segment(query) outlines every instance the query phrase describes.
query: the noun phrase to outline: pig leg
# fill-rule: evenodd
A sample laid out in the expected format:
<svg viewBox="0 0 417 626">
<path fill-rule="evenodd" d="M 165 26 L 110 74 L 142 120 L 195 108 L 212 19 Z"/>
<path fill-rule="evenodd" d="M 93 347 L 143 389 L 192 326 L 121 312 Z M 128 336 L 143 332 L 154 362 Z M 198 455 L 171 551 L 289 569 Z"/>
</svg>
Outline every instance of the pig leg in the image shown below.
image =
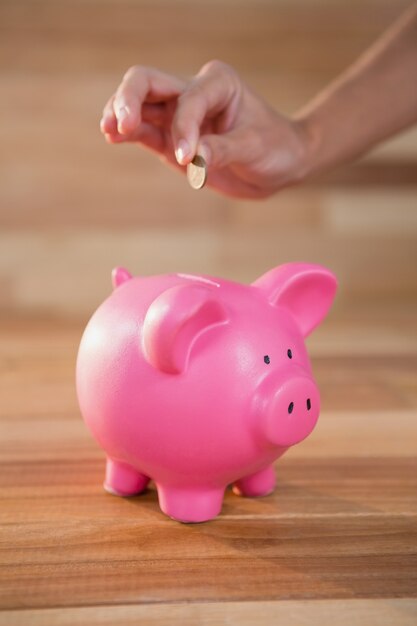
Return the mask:
<svg viewBox="0 0 417 626">
<path fill-rule="evenodd" d="M 123 462 L 117 461 L 108 457 L 106 464 L 106 473 L 104 485 L 104 489 L 111 494 L 121 496 L 129 496 L 137 494 L 143 491 L 146 487 L 150 479 L 129 465 Z"/>
<path fill-rule="evenodd" d="M 185 487 L 176 487 L 157 484 L 158 495 L 160 507 L 165 514 L 174 519 L 186 523 L 195 523 L 207 521 L 217 516 L 221 510 L 225 488 Z"/>
<path fill-rule="evenodd" d="M 268 495 L 274 491 L 275 483 L 276 481 L 274 467 L 271 465 L 256 473 L 245 477 L 235 482 L 233 486 L 233 490 L 235 494 L 250 497 L 256 497 Z"/>
</svg>

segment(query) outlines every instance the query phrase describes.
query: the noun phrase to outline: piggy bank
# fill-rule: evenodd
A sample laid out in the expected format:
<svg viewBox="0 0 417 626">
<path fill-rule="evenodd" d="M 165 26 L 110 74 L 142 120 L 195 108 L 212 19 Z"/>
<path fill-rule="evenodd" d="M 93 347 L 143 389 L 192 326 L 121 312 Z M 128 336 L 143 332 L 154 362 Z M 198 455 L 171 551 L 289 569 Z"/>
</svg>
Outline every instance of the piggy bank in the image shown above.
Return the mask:
<svg viewBox="0 0 417 626">
<path fill-rule="evenodd" d="M 120 497 L 142 493 L 151 478 L 156 485 L 160 507 L 165 514 L 183 522 L 201 522 L 213 518 L 220 512 L 226 487 L 232 484 L 234 493 L 244 496 L 265 496 L 275 489 L 274 461 L 312 432 L 319 415 L 319 392 L 313 376 L 304 340 L 327 314 L 336 292 L 336 279 L 330 271 L 318 265 L 291 263 L 276 267 L 248 285 L 204 275 L 176 273 L 135 278 L 124 268 L 113 269 L 113 291 L 92 316 L 84 332 L 78 353 L 76 379 L 79 404 L 85 422 L 107 457 L 104 489 Z"/>
</svg>

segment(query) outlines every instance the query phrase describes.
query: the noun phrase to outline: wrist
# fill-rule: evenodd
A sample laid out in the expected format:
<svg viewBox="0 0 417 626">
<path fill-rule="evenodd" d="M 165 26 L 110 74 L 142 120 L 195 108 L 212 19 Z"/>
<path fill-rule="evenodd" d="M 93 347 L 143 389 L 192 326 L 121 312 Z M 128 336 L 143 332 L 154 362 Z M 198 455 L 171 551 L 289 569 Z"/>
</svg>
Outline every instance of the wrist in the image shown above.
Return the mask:
<svg viewBox="0 0 417 626">
<path fill-rule="evenodd" d="M 273 128 L 273 132 L 269 131 L 268 139 L 262 144 L 269 147 L 265 150 L 265 159 L 260 161 L 260 197 L 268 197 L 287 187 L 299 184 L 313 171 L 317 146 L 317 140 L 316 133 L 310 124 L 310 120 L 302 117 L 285 118 L 278 113 L 274 114 L 273 122 L 269 129 Z"/>
<path fill-rule="evenodd" d="M 310 116 L 295 116 L 286 119 L 279 115 L 277 119 L 277 131 L 273 141 L 275 158 L 273 160 L 273 176 L 268 179 L 273 181 L 272 186 L 268 187 L 271 195 L 284 188 L 302 183 L 307 178 L 316 171 L 321 142 L 317 126 Z"/>
<path fill-rule="evenodd" d="M 301 182 L 318 171 L 320 167 L 322 140 L 322 135 L 320 127 L 315 118 L 311 115 L 296 114 L 292 119 L 295 130 L 300 140 L 301 149 L 297 167 L 295 182 Z"/>
</svg>

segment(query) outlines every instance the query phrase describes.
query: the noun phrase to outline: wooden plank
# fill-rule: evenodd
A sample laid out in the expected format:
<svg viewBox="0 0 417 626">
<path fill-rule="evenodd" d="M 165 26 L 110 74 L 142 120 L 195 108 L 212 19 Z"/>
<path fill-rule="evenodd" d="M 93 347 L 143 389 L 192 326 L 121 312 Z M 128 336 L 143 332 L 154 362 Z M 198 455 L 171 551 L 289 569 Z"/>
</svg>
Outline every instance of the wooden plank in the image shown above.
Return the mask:
<svg viewBox="0 0 417 626">
<path fill-rule="evenodd" d="M 327 600 L 283 601 L 208 603 L 172 603 L 168 605 L 140 605 L 106 606 L 81 608 L 14 611 L 7 611 L 0 615 L 0 624 L 7 626 L 25 626 L 29 623 L 33 626 L 83 626 L 87 624 L 92 626 L 135 625 L 144 621 L 149 626 L 170 626 L 175 623 L 185 626 L 228 626 L 234 624 L 241 626 L 269 626 L 277 622 L 282 626 L 297 626 L 316 623 L 322 626 L 333 626 L 336 622 L 340 626 L 349 626 L 353 623 L 362 626 L 414 626 L 417 612 L 417 604 L 416 600 L 392 598 L 385 600 Z"/>
<path fill-rule="evenodd" d="M 119 231 L 102 229 L 34 232 L 3 231 L 0 235 L 0 274 L 9 287 L 0 296 L 0 309 L 48 312 L 59 315 L 86 315 L 94 310 L 109 293 L 109 279 L 111 268 L 119 264 L 128 267 L 133 273 L 145 275 L 169 272 L 185 272 L 211 274 L 244 282 L 251 282 L 271 268 L 285 262 L 305 260 L 330 267 L 339 278 L 338 307 L 360 302 L 371 294 L 382 299 L 416 297 L 417 250 L 414 233 L 409 231 L 395 235 L 385 231 L 377 235 L 369 231 L 364 233 L 337 231 L 336 226 L 328 230 L 303 225 L 280 229 L 278 225 L 281 199 L 277 199 L 276 227 L 258 224 L 252 208 L 243 206 L 240 214 L 238 205 L 229 215 L 229 223 L 208 228 L 148 229 L 137 227 Z M 352 229 L 358 231 L 357 220 L 352 217 Z M 343 212 L 348 205 L 346 197 L 343 203 Z M 32 262 L 26 262 L 29 254 Z"/>
<path fill-rule="evenodd" d="M 345 414 L 347 428 L 350 420 L 365 410 L 372 412 L 389 430 L 393 411 L 402 411 L 398 418 L 408 421 L 408 412 L 417 407 L 417 394 L 415 383 L 417 374 L 416 343 L 411 338 L 417 334 L 416 323 L 404 313 L 396 323 L 387 324 L 367 310 L 359 307 L 357 311 L 351 314 L 350 322 L 340 316 L 330 320 L 309 341 L 315 375 L 321 391 L 324 414 L 332 420 L 336 411 L 340 419 Z M 0 416 L 12 422 L 4 435 L 19 438 L 16 420 L 41 420 L 45 429 L 53 428 L 57 417 L 63 418 L 70 429 L 78 414 L 74 384 L 74 363 L 85 322 L 31 321 L 8 321 L 0 321 Z M 381 347 L 380 335 L 385 337 Z M 25 394 L 20 393 L 24 383 Z M 72 439 L 69 430 L 66 437 Z M 24 429 L 20 433 L 24 440 Z"/>
<path fill-rule="evenodd" d="M 334 235 L 340 234 L 349 235 L 355 234 L 359 237 L 371 236 L 376 239 L 390 234 L 394 239 L 406 234 L 413 235 L 417 241 L 417 194 L 405 187 L 396 190 L 376 188 L 375 187 L 364 190 L 342 190 L 327 192 L 323 200 L 322 207 L 323 227 Z M 417 167 L 414 167 L 414 174 L 417 183 Z M 400 220 L 397 211 L 402 212 Z"/>
<path fill-rule="evenodd" d="M 417 183 L 417 168 L 412 155 L 408 161 L 402 154 L 397 159 L 390 155 L 386 160 L 382 159 L 368 160 L 351 165 L 347 165 L 334 171 L 329 172 L 308 183 L 312 186 L 316 185 L 321 186 L 341 187 L 376 188 L 380 190 L 387 188 L 391 190 L 398 188 L 406 190 L 410 188 L 413 189 Z M 414 141 L 412 145 L 417 147 L 417 142 Z"/>
<path fill-rule="evenodd" d="M 220 519 L 235 521 L 242 519 L 268 519 L 275 523 L 290 523 L 293 519 L 303 524 L 309 519 L 321 519 L 330 524 L 333 518 L 338 524 L 350 519 L 359 523 L 362 518 L 378 522 L 378 518 L 394 518 L 411 519 L 417 515 L 416 488 L 416 462 L 413 456 L 395 454 L 392 458 L 382 454 L 378 456 L 374 453 L 368 456 L 351 454 L 335 456 L 323 449 L 320 455 L 307 457 L 295 452 L 303 447 L 299 446 L 276 463 L 277 483 L 276 491 L 265 499 L 240 498 L 228 490 Z M 1 462 L 2 473 L 0 485 L 3 508 L 1 515 L 4 532 L 13 536 L 15 541 L 25 541 L 25 534 L 19 540 L 20 530 L 27 524 L 34 524 L 29 531 L 66 522 L 74 524 L 77 520 L 88 528 L 90 524 L 104 525 L 114 523 L 143 525 L 149 523 L 164 524 L 169 521 L 161 512 L 158 506 L 156 490 L 153 483 L 144 495 L 126 499 L 111 496 L 102 489 L 104 474 L 104 455 L 77 456 L 64 454 L 62 459 L 38 458 L 34 454 L 32 460 L 21 460 L 18 455 L 12 460 L 5 458 Z M 3 542 L 3 551 L 15 545 Z M 19 530 L 11 527 L 12 523 L 18 524 Z M 175 524 L 169 523 L 167 528 L 175 528 Z M 327 451 L 335 440 L 334 434 Z"/>
<path fill-rule="evenodd" d="M 325 455 L 329 458 L 378 456 L 395 457 L 416 454 L 417 436 L 416 410 L 373 410 L 365 409 L 367 420 L 363 418 L 364 410 L 337 412 L 322 411 L 319 424 L 313 436 L 300 446 L 295 447 L 288 455 L 317 458 Z M 57 402 L 52 403 L 51 417 L 43 417 L 41 407 L 36 413 L 23 415 L 11 409 L 11 417 L 6 416 L 9 412 L 7 408 L 11 403 L 9 398 L 6 407 L 2 412 L 0 431 L 3 440 L 2 455 L 4 460 L 44 460 L 56 461 L 61 458 L 67 460 L 73 458 L 99 458 L 87 432 L 81 421 L 74 399 L 70 409 L 54 411 Z M 365 438 L 372 426 L 372 444 Z M 43 398 L 49 390 L 45 387 L 39 391 Z M 26 432 L 36 427 L 29 440 Z M 44 413 L 47 411 L 44 402 Z M 55 392 L 59 394 L 59 386 Z M 20 393 L 18 388 L 14 393 Z"/>
<path fill-rule="evenodd" d="M 199 526 L 182 525 L 168 520 L 161 525 L 150 517 L 145 525 L 132 523 L 124 524 L 113 518 L 111 523 L 97 524 L 92 520 L 85 523 L 79 520 L 36 528 L 34 535 L 26 524 L 20 531 L 32 538 L 30 545 L 15 549 L 11 561 L 5 553 L 5 565 L 0 568 L 0 595 L 2 608 L 47 607 L 104 604 L 185 601 L 206 601 L 337 598 L 415 597 L 417 593 L 416 551 L 411 547 L 416 538 L 417 518 L 375 516 L 371 517 L 349 518 L 271 520 L 258 515 L 255 519 L 219 520 Z"/>
<path fill-rule="evenodd" d="M 178 174 L 161 165 L 158 159 L 135 146 L 106 146 L 97 128 L 102 107 L 114 87 L 109 81 L 66 78 L 39 78 L 26 76 L 18 80 L 2 79 L 3 88 L 10 102 L 5 111 L 8 121 L 0 133 L 4 149 L 0 158 L 2 175 L 1 200 L 4 210 L 1 214 L 1 225 L 11 228 L 58 226 L 85 227 L 100 223 L 101 227 L 116 225 L 119 229 L 138 222 L 143 226 L 186 226 L 219 223 L 238 205 L 242 214 L 247 206 L 259 225 L 263 226 L 266 213 L 270 210 L 276 226 L 317 223 L 317 208 L 322 197 L 316 190 L 328 186 L 374 186 L 397 192 L 400 185 L 408 186 L 415 195 L 416 180 L 416 158 L 408 157 L 401 164 L 393 162 L 356 165 L 312 182 L 312 186 L 290 191 L 266 202 L 235 202 L 207 190 L 197 195 Z M 346 202 L 358 207 L 366 197 L 364 193 L 357 202 L 346 196 Z M 281 84 L 276 82 L 275 92 L 282 92 Z M 54 99 L 54 110 L 50 112 L 48 103 Z M 269 101 L 274 98 L 272 93 L 266 95 Z M 270 77 L 265 77 L 265 83 L 271 84 Z"/>
<path fill-rule="evenodd" d="M 396 237 L 370 234 L 359 237 L 343 233 L 336 234 L 327 232 L 323 229 L 313 234 L 308 228 L 304 229 L 302 225 L 292 231 L 282 232 L 278 230 L 269 232 L 241 227 L 237 219 L 227 230 L 223 229 L 219 250 L 218 263 L 225 273 L 239 280 L 253 279 L 271 267 L 287 262 L 303 259 L 331 267 L 338 277 L 341 287 L 339 298 L 344 296 L 351 303 L 371 294 L 375 297 L 388 295 L 387 284 L 391 296 L 403 294 L 415 294 L 415 269 L 417 265 L 417 250 L 413 236 Z"/>
<path fill-rule="evenodd" d="M 7 70 L 11 65 L 20 70 L 70 71 L 76 68 L 83 72 L 118 70 L 133 59 L 169 69 L 194 68 L 215 55 L 231 63 L 254 68 L 269 62 L 274 69 L 278 67 L 312 69 L 329 73 L 340 70 L 346 64 L 398 15 L 407 3 L 402 0 L 397 2 L 362 3 L 353 12 L 348 3 L 303 3 L 302 8 L 296 3 L 263 3 L 261 11 L 255 2 L 243 3 L 239 8 L 239 20 L 236 19 L 236 6 L 235 2 L 197 4 L 186 2 L 117 2 L 117 11 L 111 2 L 57 2 L 50 1 L 17 3 L 7 0 L 1 4 L 1 58 Z M 91 24 L 95 25 L 93 43 L 91 39 Z M 172 22 L 175 22 L 175 38 L 172 37 Z"/>
</svg>

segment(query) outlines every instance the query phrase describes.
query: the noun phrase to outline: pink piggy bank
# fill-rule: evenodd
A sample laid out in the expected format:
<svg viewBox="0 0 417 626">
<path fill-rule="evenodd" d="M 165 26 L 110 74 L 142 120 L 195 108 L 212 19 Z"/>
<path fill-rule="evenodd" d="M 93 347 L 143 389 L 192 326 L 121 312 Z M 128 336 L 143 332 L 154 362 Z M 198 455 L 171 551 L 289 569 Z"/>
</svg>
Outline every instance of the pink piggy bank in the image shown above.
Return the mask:
<svg viewBox="0 0 417 626">
<path fill-rule="evenodd" d="M 172 274 L 133 278 L 126 269 L 118 268 L 113 271 L 113 291 L 91 318 L 82 337 L 77 363 L 77 391 L 82 414 L 87 425 L 107 456 L 105 489 L 112 494 L 128 496 L 142 492 L 151 478 L 156 483 L 161 510 L 172 518 L 185 522 L 201 522 L 213 518 L 220 512 L 226 486 L 232 484 L 235 493 L 246 496 L 265 496 L 273 491 L 275 484 L 273 462 L 290 447 L 306 438 L 314 428 L 319 415 L 319 391 L 314 381 L 304 339 L 322 320 L 331 306 L 336 290 L 336 279 L 330 271 L 317 265 L 290 263 L 272 269 L 250 285 L 200 275 Z"/>
</svg>

